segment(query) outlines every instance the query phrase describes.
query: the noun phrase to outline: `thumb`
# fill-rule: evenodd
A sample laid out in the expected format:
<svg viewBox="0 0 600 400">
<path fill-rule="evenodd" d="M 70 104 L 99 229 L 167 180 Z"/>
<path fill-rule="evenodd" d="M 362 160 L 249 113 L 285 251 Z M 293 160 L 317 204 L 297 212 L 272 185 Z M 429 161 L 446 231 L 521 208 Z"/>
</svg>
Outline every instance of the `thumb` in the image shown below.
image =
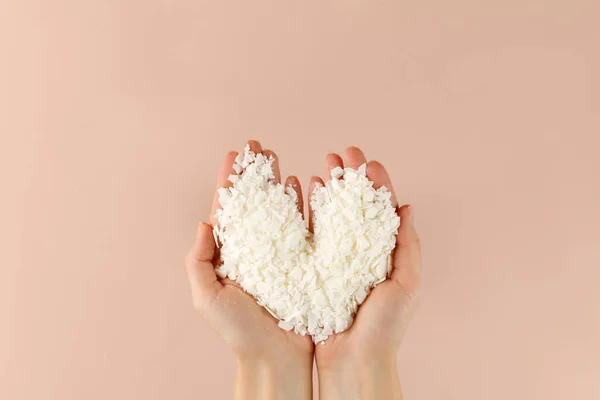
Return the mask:
<svg viewBox="0 0 600 400">
<path fill-rule="evenodd" d="M 421 269 L 421 255 L 420 240 L 418 235 L 414 226 L 414 216 L 412 206 L 408 205 L 404 205 L 398 209 L 398 213 L 401 219 L 401 223 L 398 232 L 395 252 L 393 258 L 393 269 L 390 278 L 398 283 L 410 294 L 416 294 L 419 288 Z"/>
<path fill-rule="evenodd" d="M 212 298 L 222 286 L 217 278 L 212 261 L 215 251 L 215 244 L 211 225 L 203 222 L 198 225 L 197 234 L 192 247 L 188 252 L 185 258 L 185 267 L 191 290 L 194 307 L 199 311 L 208 298 Z"/>
</svg>

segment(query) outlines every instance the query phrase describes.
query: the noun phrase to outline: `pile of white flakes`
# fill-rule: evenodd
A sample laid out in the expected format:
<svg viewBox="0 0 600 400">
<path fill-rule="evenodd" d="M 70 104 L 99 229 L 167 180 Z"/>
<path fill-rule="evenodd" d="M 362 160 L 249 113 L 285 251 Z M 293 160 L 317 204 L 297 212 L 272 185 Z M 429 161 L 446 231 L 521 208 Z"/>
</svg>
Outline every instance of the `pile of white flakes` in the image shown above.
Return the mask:
<svg viewBox="0 0 600 400">
<path fill-rule="evenodd" d="M 234 186 L 219 189 L 219 200 L 222 207 L 215 215 L 219 225 L 213 229 L 219 246 L 222 264 L 215 269 L 219 276 L 235 280 L 278 320 L 281 328 L 312 336 L 314 342 L 324 341 L 328 336 L 346 330 L 351 324 L 358 307 L 365 299 L 372 288 L 387 278 L 391 268 L 391 255 L 400 221 L 391 203 L 391 193 L 384 187 L 375 190 L 366 176 L 366 165 L 362 165 L 358 170 L 337 168 L 331 171 L 332 179 L 324 186 L 316 187 L 310 200 L 314 213 L 314 235 L 309 232 L 306 224 L 297 208 L 297 195 L 291 188 L 275 183 L 272 167 L 273 160 L 251 151 L 246 147 L 245 152 L 239 154 L 234 167 L 237 174 L 228 176 Z"/>
</svg>

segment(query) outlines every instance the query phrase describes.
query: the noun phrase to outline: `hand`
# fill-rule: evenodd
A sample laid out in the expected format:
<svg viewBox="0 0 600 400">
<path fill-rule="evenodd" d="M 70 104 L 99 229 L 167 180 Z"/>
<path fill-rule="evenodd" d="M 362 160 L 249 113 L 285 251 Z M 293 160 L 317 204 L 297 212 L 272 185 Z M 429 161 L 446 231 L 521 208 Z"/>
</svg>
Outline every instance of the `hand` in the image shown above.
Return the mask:
<svg viewBox="0 0 600 400">
<path fill-rule="evenodd" d="M 217 331 L 237 356 L 236 399 L 312 399 L 312 371 L 314 348 L 310 336 L 302 336 L 291 331 L 285 331 L 277 326 L 277 321 L 233 280 L 220 278 L 214 273 L 215 262 L 218 258 L 211 225 L 202 222 L 198 227 L 197 236 L 192 247 L 185 258 L 185 266 L 191 288 L 194 306 L 213 329 Z M 228 174 L 236 174 L 232 167 L 238 152 L 230 152 L 225 158 L 221 167 L 217 182 L 217 188 L 233 185 L 227 180 Z M 272 151 L 262 150 L 260 143 L 251 140 L 249 144 L 252 151 L 274 157 L 274 171 L 276 182 L 280 182 L 280 172 L 276 156 Z M 298 207 L 302 213 L 303 207 L 302 196 L 299 181 L 294 177 L 289 177 L 286 181 L 286 186 L 290 185 L 297 191 L 299 202 Z M 219 207 L 217 194 L 215 193 L 211 214 L 212 226 L 216 223 L 213 216 Z"/>
<path fill-rule="evenodd" d="M 398 349 L 417 302 L 421 264 L 420 257 L 420 242 L 413 225 L 412 210 L 410 206 L 402 206 L 397 210 L 401 219 L 393 260 L 393 266 L 390 278 L 376 286 L 359 308 L 353 324 L 348 330 L 329 337 L 324 344 L 317 344 L 315 354 L 319 377 L 320 397 L 325 400 L 332 399 L 402 399 L 397 371 L 396 360 Z M 325 162 L 325 178 L 330 180 L 330 170 L 336 167 L 350 167 L 356 169 L 367 161 L 361 149 L 351 147 L 346 150 L 344 160 L 337 154 L 327 155 Z M 374 182 L 375 189 L 385 185 L 392 193 L 392 206 L 397 207 L 398 203 L 388 174 L 383 166 L 374 160 L 367 163 L 367 177 Z M 310 194 L 316 184 L 324 184 L 320 178 L 313 177 L 309 189 Z"/>
</svg>

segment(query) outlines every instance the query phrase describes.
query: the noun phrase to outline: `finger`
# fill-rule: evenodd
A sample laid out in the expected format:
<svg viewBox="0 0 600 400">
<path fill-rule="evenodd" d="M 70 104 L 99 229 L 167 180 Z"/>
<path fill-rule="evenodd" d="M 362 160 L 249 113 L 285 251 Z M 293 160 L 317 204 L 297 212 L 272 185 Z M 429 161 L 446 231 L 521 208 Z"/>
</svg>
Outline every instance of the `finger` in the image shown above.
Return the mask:
<svg viewBox="0 0 600 400">
<path fill-rule="evenodd" d="M 292 188 L 296 193 L 297 197 L 297 205 L 298 209 L 304 219 L 304 206 L 302 192 L 300 183 L 297 177 L 295 176 L 290 176 L 286 179 L 285 184 L 286 189 L 288 186 Z"/>
<path fill-rule="evenodd" d="M 419 285 L 421 270 L 421 253 L 420 240 L 414 225 L 414 214 L 411 205 L 404 205 L 398 209 L 398 213 L 401 219 L 401 223 L 398 232 L 395 251 L 393 257 L 393 267 L 391 275 L 391 279 L 398 283 L 409 293 L 416 293 L 418 289 Z"/>
<path fill-rule="evenodd" d="M 360 148 L 352 146 L 347 148 L 344 154 L 344 163 L 345 167 L 350 168 L 357 170 L 360 166 L 366 163 L 367 161 L 364 154 Z"/>
<path fill-rule="evenodd" d="M 274 179 L 274 183 L 278 184 L 279 183 L 281 182 L 281 176 L 279 164 L 279 160 L 276 154 L 271 150 L 264 150 L 263 153 L 267 158 L 273 158 L 272 171 L 273 169 Z"/>
<path fill-rule="evenodd" d="M 235 163 L 235 160 L 238 155 L 237 151 L 230 151 L 225 157 L 222 163 L 217 179 L 217 189 L 223 187 L 227 188 L 233 185 L 227 178 L 231 175 L 235 175 L 236 171 L 232 168 Z M 213 199 L 210 216 L 211 225 L 215 226 L 217 222 L 214 216 L 217 209 L 221 208 L 220 204 L 218 200 L 219 197 L 218 190 L 216 190 Z"/>
<path fill-rule="evenodd" d="M 212 230 L 212 226 L 206 223 L 200 223 L 198 227 L 197 234 L 194 243 L 185 258 L 185 268 L 188 278 L 192 294 L 193 301 L 195 308 L 200 309 L 208 298 L 215 294 L 218 289 L 222 287 L 217 278 L 212 261 L 214 255 L 215 245 Z"/>
<path fill-rule="evenodd" d="M 314 217 L 311 202 L 312 196 L 316 187 L 325 186 L 323 181 L 320 177 L 313 176 L 310 181 L 308 189 L 308 198 L 309 220 L 309 231 L 314 233 Z"/>
<path fill-rule="evenodd" d="M 236 287 L 237 288 L 243 290 L 242 286 L 236 281 L 225 277 L 226 278 L 219 279 L 219 281 L 223 286 L 227 286 L 227 285 Z"/>
<path fill-rule="evenodd" d="M 390 177 L 383 165 L 377 161 L 369 161 L 367 164 L 367 178 L 373 182 L 373 188 L 378 189 L 384 185 L 391 193 L 391 197 L 392 207 L 396 208 L 398 205 L 397 199 L 394 191 Z"/>
<path fill-rule="evenodd" d="M 254 140 L 250 140 L 247 142 L 247 146 L 249 146 L 249 150 L 257 154 L 260 153 L 262 153 L 262 147 L 259 141 Z M 245 146 L 244 149 L 245 151 Z"/>
<path fill-rule="evenodd" d="M 344 164 L 342 159 L 339 155 L 334 153 L 331 153 L 326 156 L 325 161 L 324 170 L 324 174 L 323 178 L 326 183 L 331 179 L 331 170 L 337 167 L 344 168 Z"/>
</svg>

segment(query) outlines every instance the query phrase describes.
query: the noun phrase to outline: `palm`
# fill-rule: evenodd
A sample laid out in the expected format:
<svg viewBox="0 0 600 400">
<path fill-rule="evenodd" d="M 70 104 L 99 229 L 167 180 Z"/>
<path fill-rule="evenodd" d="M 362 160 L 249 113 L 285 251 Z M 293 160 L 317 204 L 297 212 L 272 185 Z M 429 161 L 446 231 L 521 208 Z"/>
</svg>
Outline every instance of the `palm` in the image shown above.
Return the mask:
<svg viewBox="0 0 600 400">
<path fill-rule="evenodd" d="M 315 350 L 318 363 L 326 366 L 343 354 L 357 354 L 364 353 L 373 355 L 380 350 L 384 351 L 390 347 L 394 348 L 398 346 L 407 323 L 410 318 L 412 311 L 413 299 L 401 289 L 395 281 L 387 280 L 377 286 L 369 295 L 365 301 L 360 307 L 353 324 L 349 329 L 327 339 L 322 345 L 318 345 Z"/>
<path fill-rule="evenodd" d="M 216 296 L 210 307 L 205 314 L 208 323 L 218 332 L 237 354 L 241 354 L 249 356 L 265 356 L 271 353 L 285 350 L 300 355 L 312 356 L 314 346 L 309 336 L 302 336 L 290 331 L 285 331 L 278 327 L 277 322 L 265 309 L 257 304 L 256 300 L 242 290 L 235 282 L 226 279 L 221 281 L 224 287 L 217 292 Z"/>
</svg>

